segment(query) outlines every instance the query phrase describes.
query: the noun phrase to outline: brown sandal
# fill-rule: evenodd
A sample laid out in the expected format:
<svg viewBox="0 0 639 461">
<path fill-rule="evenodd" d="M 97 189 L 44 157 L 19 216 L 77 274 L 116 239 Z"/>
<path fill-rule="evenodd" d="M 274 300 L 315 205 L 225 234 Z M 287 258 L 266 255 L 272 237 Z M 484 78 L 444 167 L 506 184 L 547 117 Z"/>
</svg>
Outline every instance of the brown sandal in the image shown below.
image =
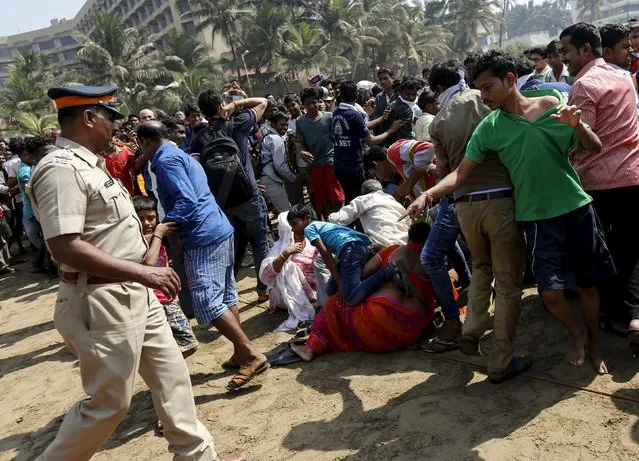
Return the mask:
<svg viewBox="0 0 639 461">
<path fill-rule="evenodd" d="M 239 369 L 240 367 L 241 366 L 234 362 L 233 357 L 230 358 L 221 364 L 221 367 L 224 369 Z"/>
<path fill-rule="evenodd" d="M 239 371 L 230 381 L 227 386 L 227 391 L 234 391 L 238 390 L 244 386 L 257 376 L 258 376 L 266 372 L 270 367 L 268 360 L 261 367 L 256 370 L 254 370 L 248 367 L 240 367 Z"/>
</svg>

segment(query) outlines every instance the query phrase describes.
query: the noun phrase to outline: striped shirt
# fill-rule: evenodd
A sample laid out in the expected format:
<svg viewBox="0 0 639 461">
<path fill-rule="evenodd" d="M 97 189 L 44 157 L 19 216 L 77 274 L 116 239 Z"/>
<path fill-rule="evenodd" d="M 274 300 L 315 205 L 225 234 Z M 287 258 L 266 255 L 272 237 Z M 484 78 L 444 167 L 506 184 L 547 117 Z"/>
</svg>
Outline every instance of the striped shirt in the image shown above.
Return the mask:
<svg viewBox="0 0 639 461">
<path fill-rule="evenodd" d="M 575 151 L 572 158 L 573 164 L 580 177 L 585 190 L 604 190 L 639 185 L 639 126 L 637 112 L 635 91 L 631 81 L 608 66 L 602 58 L 598 58 L 585 65 L 577 75 L 569 94 L 569 103 L 577 106 L 582 110 L 581 119 L 590 126 L 600 139 L 603 146 L 599 154 L 583 151 Z"/>
</svg>

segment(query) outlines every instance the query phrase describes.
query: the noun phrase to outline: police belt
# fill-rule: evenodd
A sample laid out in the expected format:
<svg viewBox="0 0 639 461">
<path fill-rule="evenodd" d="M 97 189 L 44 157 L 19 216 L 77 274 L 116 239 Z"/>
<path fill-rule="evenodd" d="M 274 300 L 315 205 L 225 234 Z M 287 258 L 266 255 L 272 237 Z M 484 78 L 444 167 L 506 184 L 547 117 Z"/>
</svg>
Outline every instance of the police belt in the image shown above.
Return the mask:
<svg viewBox="0 0 639 461">
<path fill-rule="evenodd" d="M 109 278 L 91 275 L 87 275 L 87 284 L 97 285 L 98 284 L 108 284 L 119 283 L 126 282 L 123 280 L 111 279 Z M 79 273 L 75 272 L 70 272 L 60 271 L 60 276 L 61 280 L 67 283 L 74 284 L 78 282 L 79 277 Z"/>
</svg>

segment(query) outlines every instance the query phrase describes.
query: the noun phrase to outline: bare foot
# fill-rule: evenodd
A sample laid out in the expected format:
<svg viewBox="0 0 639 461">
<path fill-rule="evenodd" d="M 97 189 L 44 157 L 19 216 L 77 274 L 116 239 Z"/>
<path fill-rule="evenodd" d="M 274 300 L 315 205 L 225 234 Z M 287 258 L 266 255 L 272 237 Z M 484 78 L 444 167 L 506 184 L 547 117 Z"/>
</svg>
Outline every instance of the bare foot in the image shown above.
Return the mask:
<svg viewBox="0 0 639 461">
<path fill-rule="evenodd" d="M 241 361 L 238 359 L 234 362 L 240 364 L 254 370 L 258 370 L 260 368 L 266 363 L 268 362 L 268 358 L 262 353 L 256 350 L 252 355 L 250 361 Z"/>
<path fill-rule="evenodd" d="M 238 453 L 240 454 L 219 455 L 218 456 L 215 461 L 246 461 L 247 459 L 246 455 L 243 453 Z"/>
<path fill-rule="evenodd" d="M 314 355 L 313 351 L 310 349 L 306 347 L 307 346 L 303 344 L 301 345 L 291 344 L 290 349 L 295 353 L 305 362 L 309 362 L 313 359 Z"/>
<path fill-rule="evenodd" d="M 583 366 L 585 359 L 585 352 L 584 348 L 585 346 L 585 342 L 583 336 L 577 336 L 573 335 L 572 339 L 572 343 L 571 350 L 568 352 L 567 357 L 568 361 L 573 365 L 578 366 Z"/>
<path fill-rule="evenodd" d="M 603 358 L 600 353 L 598 345 L 590 345 L 589 350 L 591 360 L 596 371 L 600 375 L 608 374 L 608 370 Z"/>
</svg>

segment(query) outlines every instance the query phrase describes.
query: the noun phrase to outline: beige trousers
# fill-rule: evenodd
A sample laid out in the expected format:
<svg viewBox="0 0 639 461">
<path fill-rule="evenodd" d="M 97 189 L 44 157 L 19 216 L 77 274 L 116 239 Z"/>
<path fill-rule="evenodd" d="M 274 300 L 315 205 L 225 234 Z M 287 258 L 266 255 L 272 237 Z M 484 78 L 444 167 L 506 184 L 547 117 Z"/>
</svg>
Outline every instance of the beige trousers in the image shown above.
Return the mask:
<svg viewBox="0 0 639 461">
<path fill-rule="evenodd" d="M 89 460 L 102 446 L 126 414 L 131 401 L 137 371 L 151 390 L 155 410 L 164 427 L 164 433 L 175 460 L 186 461 L 196 460 L 211 461 L 217 458 L 212 438 L 207 429 L 198 421 L 188 369 L 173 337 L 162 306 L 150 290 L 137 283 L 117 283 L 105 285 L 86 285 L 86 274 L 82 274 L 77 284 L 61 283 L 54 315 L 54 323 L 67 345 L 79 360 L 83 388 L 89 397 L 77 403 L 66 415 L 55 439 L 38 459 L 49 461 L 76 461 Z"/>
<path fill-rule="evenodd" d="M 522 292 L 526 253 L 523 229 L 515 220 L 515 206 L 512 197 L 474 202 L 460 202 L 455 204 L 455 210 L 461 229 L 470 249 L 472 262 L 472 278 L 469 292 L 467 314 L 462 333 L 478 339 L 483 335 L 488 327 L 494 279 L 495 291 L 494 322 L 490 357 L 488 359 L 488 377 L 499 377 L 509 371 L 513 354 L 513 345 L 522 306 Z"/>
</svg>

